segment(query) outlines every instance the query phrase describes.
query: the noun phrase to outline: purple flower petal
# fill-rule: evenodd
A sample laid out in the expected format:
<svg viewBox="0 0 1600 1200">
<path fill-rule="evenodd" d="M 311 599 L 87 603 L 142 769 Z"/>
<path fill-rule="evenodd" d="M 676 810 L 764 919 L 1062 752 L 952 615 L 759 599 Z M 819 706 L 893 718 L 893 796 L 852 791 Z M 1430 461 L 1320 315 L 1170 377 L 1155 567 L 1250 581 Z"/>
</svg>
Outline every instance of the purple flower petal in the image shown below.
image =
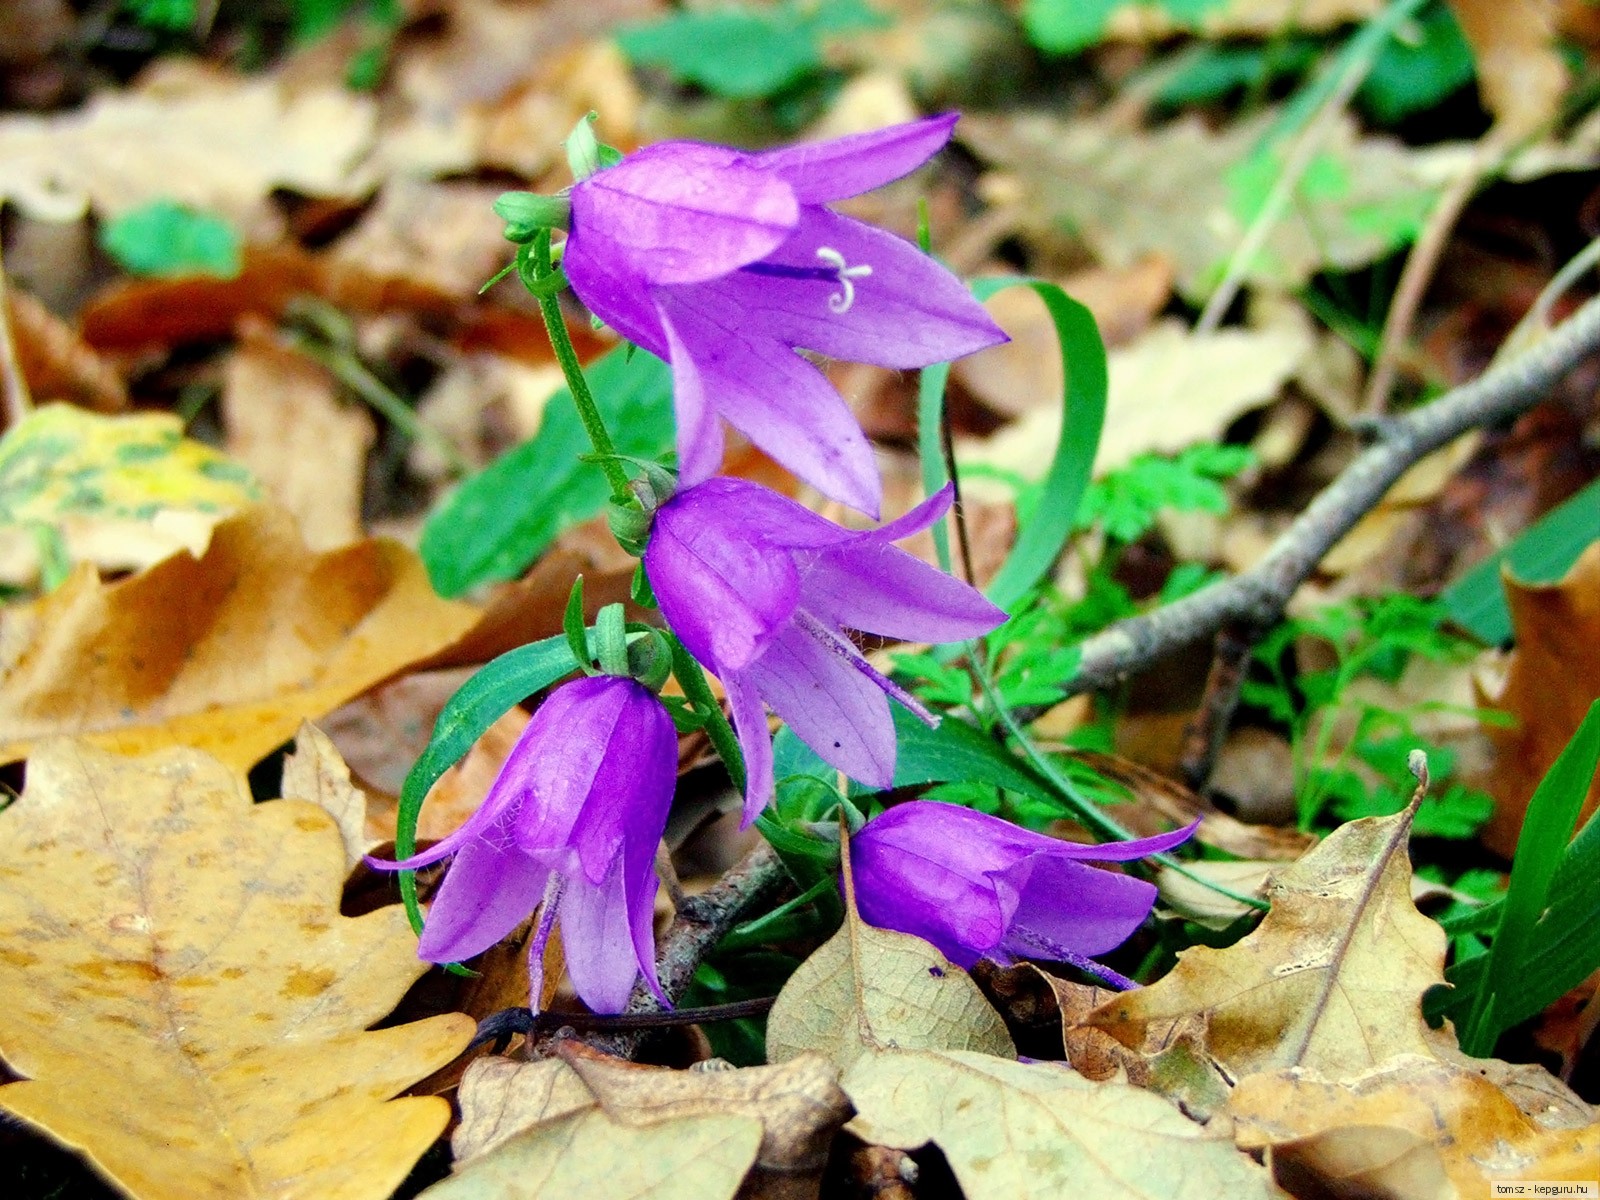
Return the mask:
<svg viewBox="0 0 1600 1200">
<path fill-rule="evenodd" d="M 665 360 L 671 357 L 668 340 L 648 284 L 635 276 L 612 270 L 612 260 L 604 256 L 605 245 L 592 246 L 589 239 L 569 237 L 564 248 L 562 267 L 574 291 L 592 313 L 622 337 L 639 345 Z"/>
<path fill-rule="evenodd" d="M 722 307 L 703 308 L 674 289 L 658 289 L 656 294 L 663 322 L 673 330 L 678 342 L 671 351 L 675 377 L 675 407 L 692 415 L 713 408 L 762 450 L 828 496 L 875 517 L 881 500 L 881 483 L 871 447 L 845 402 L 818 370 L 780 342 L 764 336 L 736 310 Z M 702 482 L 707 465 L 700 441 L 685 443 L 680 435 L 680 455 L 694 458 L 680 473 L 686 483 Z"/>
<path fill-rule="evenodd" d="M 772 553 L 749 537 L 728 534 L 730 524 L 737 529 L 741 514 L 721 506 L 719 496 L 690 488 L 659 509 L 644 557 L 645 569 L 667 622 L 694 656 L 720 673 L 740 670 L 759 655 L 776 630 L 791 618 L 800 590 L 793 563 L 784 555 Z"/>
<path fill-rule="evenodd" d="M 895 547 L 881 543 L 857 544 L 800 558 L 801 607 L 831 624 L 909 641 L 948 642 L 978 636 L 995 628 L 1005 620 L 1005 613 L 972 588 Z"/>
<path fill-rule="evenodd" d="M 1061 947 L 1083 955 L 1105 954 L 1131 937 L 1149 914 L 1158 890 L 1147 882 L 1054 856 L 1035 855 L 995 878 L 1002 903 L 1011 909 L 1010 930 L 1002 946 L 1014 955 L 1051 958 L 1050 947 Z"/>
<path fill-rule="evenodd" d="M 835 358 L 906 370 L 949 361 L 1008 340 L 983 307 L 947 269 L 903 239 L 824 208 L 807 207 L 790 239 L 764 259 L 689 290 L 697 308 L 737 312 L 747 324 L 785 343 Z M 867 271 L 842 277 L 827 265 L 842 261 L 847 272 Z"/>
<path fill-rule="evenodd" d="M 741 828 L 747 828 L 771 800 L 775 789 L 773 748 L 763 703 L 756 687 L 737 672 L 728 672 L 722 676 L 722 682 L 730 703 L 732 718 L 743 756 L 746 775 L 746 783 Z"/>
<path fill-rule="evenodd" d="M 633 937 L 620 861 L 611 876 L 598 887 L 579 880 L 570 880 L 561 897 L 559 917 L 564 955 L 571 982 L 579 997 L 596 1013 L 615 1014 L 625 1009 L 639 970 L 634 954 L 618 952 L 632 947 Z"/>
<path fill-rule="evenodd" d="M 892 181 L 921 166 L 947 144 L 959 115 L 953 112 L 879 130 L 818 142 L 804 143 L 751 156 L 753 162 L 787 180 L 802 203 L 816 204 L 857 195 Z"/>
<path fill-rule="evenodd" d="M 673 1007 L 660 985 L 655 961 L 654 920 L 655 902 L 660 885 L 655 873 L 655 847 L 638 840 L 628 846 L 622 866 L 627 910 L 630 923 L 630 934 L 637 968 L 653 995 L 667 1008 Z"/>
<path fill-rule="evenodd" d="M 851 859 L 859 915 L 870 924 L 918 936 L 933 944 L 951 961 L 968 968 L 1002 940 L 1006 922 L 994 890 L 950 861 L 945 846 L 933 841 L 906 849 L 867 835 L 880 816 L 851 839 Z"/>
<path fill-rule="evenodd" d="M 1056 841 L 1057 852 L 1081 860 L 1126 861 L 1165 852 L 1185 842 L 1198 828 L 1200 822 L 1198 818 L 1189 825 L 1163 834 L 1142 839 L 1096 844 Z"/>
<path fill-rule="evenodd" d="M 896 739 L 887 699 L 877 686 L 836 650 L 820 642 L 792 624 L 773 637 L 762 656 L 747 668 L 743 675 L 796 734 L 828 762 L 856 780 L 878 789 L 892 786 Z"/>
<path fill-rule="evenodd" d="M 692 283 L 715 278 L 764 256 L 785 240 L 799 218 L 799 205 L 792 187 L 779 175 L 751 164 L 749 156 L 727 148 L 688 142 L 662 142 L 639 151 L 571 188 L 571 232 L 588 253 L 648 282 L 662 284 Z"/>
<path fill-rule="evenodd" d="M 538 906 L 549 872 L 548 868 L 532 860 L 508 843 L 474 840 L 464 845 L 456 855 L 433 901 L 418 948 L 419 958 L 438 963 L 463 961 L 487 949 L 506 936 Z"/>
</svg>

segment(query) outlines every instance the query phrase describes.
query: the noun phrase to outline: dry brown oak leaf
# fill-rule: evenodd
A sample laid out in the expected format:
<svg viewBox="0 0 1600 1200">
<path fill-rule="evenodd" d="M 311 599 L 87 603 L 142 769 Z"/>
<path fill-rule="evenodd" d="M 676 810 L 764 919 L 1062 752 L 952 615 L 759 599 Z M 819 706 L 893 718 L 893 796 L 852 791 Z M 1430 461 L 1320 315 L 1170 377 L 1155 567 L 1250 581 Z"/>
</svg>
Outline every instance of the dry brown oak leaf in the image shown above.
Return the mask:
<svg viewBox="0 0 1600 1200">
<path fill-rule="evenodd" d="M 181 744 L 202 749 L 242 770 L 294 735 L 302 719 L 319 717 L 375 684 L 448 646 L 472 627 L 478 614 L 471 605 L 442 600 L 432 591 L 421 561 L 394 541 L 371 539 L 321 554 L 309 553 L 287 514 L 256 507 L 220 523 L 200 559 L 181 552 L 132 577 L 106 584 L 82 566 L 58 590 L 31 603 L 0 610 L 0 763 L 25 757 L 36 742 L 51 735 L 78 735 L 125 754 Z"/>
<path fill-rule="evenodd" d="M 1180 953 L 1175 969 L 1154 984 L 1120 996 L 1096 1009 L 1086 1020 L 1135 1050 L 1161 1045 L 1163 1030 L 1199 1016 L 1207 1023 L 1206 1050 L 1232 1081 L 1262 1071 L 1303 1066 L 1337 1082 L 1405 1053 L 1434 1057 L 1437 1046 L 1420 1013 L 1422 991 L 1441 980 L 1447 941 L 1440 927 L 1417 911 L 1410 896 L 1411 871 L 1406 851 L 1410 811 L 1392 817 L 1363 819 L 1346 824 L 1269 881 L 1265 894 L 1272 908 L 1255 931 L 1229 948 L 1195 947 Z"/>
<path fill-rule="evenodd" d="M 1494 763 L 1482 785 L 1496 800 L 1496 810 L 1483 834 L 1484 843 L 1509 858 L 1513 852 L 1533 791 L 1577 729 L 1600 688 L 1600 545 L 1597 541 L 1582 554 L 1562 580 L 1548 584 L 1523 584 L 1508 576 L 1504 581 L 1516 640 L 1503 691 L 1487 703 L 1512 715 L 1515 725 L 1485 724 L 1485 732 L 1495 747 Z M 1577 822 L 1580 828 L 1600 803 L 1600 781 L 1593 781 Z"/>
<path fill-rule="evenodd" d="M 382 1200 L 396 1187 L 449 1121 L 449 1104 L 436 1097 L 389 1099 L 460 1054 L 475 1029 L 471 1019 L 454 1013 L 368 1033 L 425 970 L 402 910 L 393 905 L 354 919 L 339 915 L 345 851 L 332 818 L 308 801 L 253 802 L 243 776 L 196 750 L 176 749 L 132 760 L 65 738 L 42 746 L 30 761 L 26 791 L 0 815 L 0 1058 L 24 1080 L 0 1087 L 0 1106 L 76 1150 L 129 1194 L 148 1200 L 316 1197 L 320 1200 Z"/>
</svg>

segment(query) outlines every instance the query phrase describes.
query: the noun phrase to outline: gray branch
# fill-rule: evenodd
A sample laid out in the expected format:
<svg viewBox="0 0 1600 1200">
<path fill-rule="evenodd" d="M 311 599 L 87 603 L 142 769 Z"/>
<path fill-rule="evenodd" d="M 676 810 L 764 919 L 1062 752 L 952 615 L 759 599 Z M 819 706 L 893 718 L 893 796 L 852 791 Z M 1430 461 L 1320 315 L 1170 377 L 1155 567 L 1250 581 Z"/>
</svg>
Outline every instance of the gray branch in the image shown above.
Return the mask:
<svg viewBox="0 0 1600 1200">
<path fill-rule="evenodd" d="M 1531 350 L 1407 414 L 1384 421 L 1378 439 L 1321 492 L 1251 569 L 1146 614 L 1119 621 L 1082 643 L 1079 670 L 1066 687 L 1068 695 L 1107 688 L 1173 652 L 1235 623 L 1263 630 L 1280 619 L 1295 591 L 1313 572 L 1326 554 L 1383 496 L 1407 469 L 1465 432 L 1512 418 L 1537 405 L 1556 382 L 1600 347 L 1600 299 L 1591 299 Z"/>
</svg>

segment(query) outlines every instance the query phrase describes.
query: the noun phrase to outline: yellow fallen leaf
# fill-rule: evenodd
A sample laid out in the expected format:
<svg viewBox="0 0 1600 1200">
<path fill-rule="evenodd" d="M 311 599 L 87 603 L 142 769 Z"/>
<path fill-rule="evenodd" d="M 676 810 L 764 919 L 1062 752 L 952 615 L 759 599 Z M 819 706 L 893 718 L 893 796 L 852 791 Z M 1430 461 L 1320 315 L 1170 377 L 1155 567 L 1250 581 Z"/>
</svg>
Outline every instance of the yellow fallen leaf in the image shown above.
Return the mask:
<svg viewBox="0 0 1600 1200">
<path fill-rule="evenodd" d="M 930 944 L 912 935 L 871 927 L 858 916 L 849 902 L 844 926 L 805 961 L 785 983 L 768 1017 L 766 1042 L 769 1061 L 779 1064 L 815 1050 L 843 1069 L 869 1049 L 894 1045 L 906 1048 L 959 1049 L 1013 1056 L 1017 1053 L 1004 1023 L 969 975 Z"/>
<path fill-rule="evenodd" d="M 1409 811 L 1391 817 L 1362 819 L 1345 825 L 1268 881 L 1265 894 L 1272 907 L 1255 931 L 1226 949 L 1196 946 L 1181 952 L 1173 970 L 1152 985 L 1119 996 L 1095 1010 L 1087 1021 L 1132 1048 L 1141 1048 L 1153 1026 L 1199 1016 L 1208 1022 L 1206 1049 L 1233 1080 L 1261 1071 L 1301 1065 L 1340 1080 L 1407 1053 L 1433 1057 L 1436 1045 L 1420 1013 L 1421 993 L 1441 980 L 1447 941 L 1440 927 L 1417 911 L 1410 895 L 1411 871 L 1406 848 L 1411 819 Z"/>
<path fill-rule="evenodd" d="M 35 742 L 51 735 L 75 734 L 128 754 L 171 744 L 195 746 L 244 769 L 293 735 L 302 719 L 321 716 L 374 684 L 447 646 L 475 624 L 475 608 L 437 598 L 416 555 L 396 543 L 374 538 L 317 556 L 308 553 L 288 517 L 274 509 L 252 508 L 218 525 L 202 558 L 180 553 L 133 577 L 107 585 L 82 566 L 60 589 L 29 604 L 0 611 L 0 763 L 24 757 Z"/>
<path fill-rule="evenodd" d="M 284 758 L 281 787 L 283 798 L 311 801 L 334 818 L 344 847 L 347 870 L 354 868 L 373 847 L 392 836 L 392 827 L 386 836 L 368 837 L 368 804 L 366 794 L 352 781 L 350 771 L 331 739 L 311 721 L 304 721 L 297 732 L 293 752 Z"/>
<path fill-rule="evenodd" d="M 969 1051 L 866 1051 L 846 1073 L 842 1084 L 859 1114 L 846 1129 L 869 1142 L 908 1150 L 934 1142 L 948 1161 L 967 1200 L 1055 1200 L 1063 1196 L 1105 1197 L 1120 1200 L 1265 1200 L 1278 1194 L 1265 1170 L 1234 1147 L 1228 1134 L 1193 1122 L 1165 1099 L 1126 1084 L 1089 1082 L 1065 1066 L 1052 1063 L 1022 1064 Z"/>
<path fill-rule="evenodd" d="M 1600 1122 L 1573 1128 L 1546 1128 L 1526 1116 L 1506 1094 L 1476 1071 L 1431 1059 L 1403 1056 L 1377 1069 L 1337 1084 L 1303 1069 L 1261 1074 L 1241 1081 L 1229 1101 L 1240 1147 L 1251 1150 L 1273 1149 L 1273 1162 L 1332 1181 L 1358 1183 L 1360 1195 L 1405 1200 L 1425 1200 L 1488 1195 L 1491 1181 L 1593 1181 L 1600 1164 Z"/>
<path fill-rule="evenodd" d="M 471 1020 L 455 1013 L 368 1033 L 424 970 L 403 912 L 394 905 L 355 919 L 339 915 L 344 860 L 340 837 L 327 813 L 300 800 L 254 804 L 244 778 L 201 752 L 179 748 L 141 759 L 120 758 L 79 741 L 60 740 L 33 755 L 23 796 L 0 815 L 0 1056 L 25 1080 L 0 1087 L 0 1106 L 78 1151 L 127 1192 L 145 1200 L 235 1200 L 244 1197 L 386 1198 L 446 1125 L 450 1109 L 440 1098 L 388 1099 L 457 1056 L 473 1032 Z"/>
<path fill-rule="evenodd" d="M 244 467 L 207 446 L 182 436 L 182 422 L 170 414 L 101 415 L 59 402 L 34 410 L 0 440 L 0 553 L 0 581 L 26 586 L 38 576 L 43 555 L 19 553 L 17 547 L 32 547 L 40 532 L 59 541 L 61 553 L 71 562 L 88 562 L 110 569 L 144 568 L 182 548 L 198 554 L 218 520 L 262 498 L 260 487 Z"/>
</svg>

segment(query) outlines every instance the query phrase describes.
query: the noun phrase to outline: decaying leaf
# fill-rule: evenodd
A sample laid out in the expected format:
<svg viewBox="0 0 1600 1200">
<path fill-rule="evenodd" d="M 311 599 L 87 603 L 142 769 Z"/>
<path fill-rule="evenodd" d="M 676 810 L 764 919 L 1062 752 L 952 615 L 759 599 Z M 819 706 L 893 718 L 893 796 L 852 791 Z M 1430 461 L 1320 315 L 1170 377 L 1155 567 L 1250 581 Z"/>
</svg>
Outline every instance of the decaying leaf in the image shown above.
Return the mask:
<svg viewBox="0 0 1600 1200">
<path fill-rule="evenodd" d="M 783 1063 L 811 1051 L 820 1052 L 843 1070 L 869 1049 L 886 1047 L 972 1050 L 1011 1057 L 1017 1053 L 1004 1024 L 968 974 L 928 943 L 907 934 L 875 928 L 861 920 L 850 904 L 843 927 L 798 968 L 782 988 L 766 1023 L 769 1061 Z"/>
<path fill-rule="evenodd" d="M 247 466 L 273 499 L 294 516 L 309 549 L 322 550 L 354 542 L 362 536 L 361 510 L 367 453 L 376 436 L 372 416 L 363 405 L 341 402 L 338 384 L 326 368 L 281 343 L 259 319 L 242 322 L 240 344 L 225 365 L 221 405 L 230 455 Z"/>
<path fill-rule="evenodd" d="M 1488 1194 L 1494 1180 L 1593 1181 L 1600 1158 L 1600 1122 L 1576 1128 L 1546 1128 L 1527 1117 L 1505 1093 L 1471 1069 L 1405 1055 L 1381 1067 L 1336 1084 L 1306 1069 L 1265 1073 L 1240 1081 L 1229 1102 L 1241 1148 L 1258 1150 L 1271 1147 L 1283 1181 L 1287 1172 L 1304 1172 L 1359 1188 L 1360 1195 L 1405 1200 L 1427 1200 Z"/>
<path fill-rule="evenodd" d="M 1273 907 L 1256 930 L 1226 950 L 1199 946 L 1180 952 L 1175 968 L 1155 984 L 1117 997 L 1091 1014 L 1090 1023 L 1137 1049 L 1159 1026 L 1199 1015 L 1207 1019 L 1207 1052 L 1234 1079 L 1261 1071 L 1300 1065 L 1340 1081 L 1400 1054 L 1432 1055 L 1432 1042 L 1419 1005 L 1423 991 L 1441 981 L 1447 939 L 1440 927 L 1417 911 L 1410 897 L 1411 872 L 1405 846 L 1412 818 L 1405 812 L 1392 817 L 1363 819 L 1346 824 L 1269 882 L 1265 894 Z"/>
<path fill-rule="evenodd" d="M 387 1100 L 461 1052 L 474 1028 L 457 1013 L 368 1033 L 424 970 L 404 915 L 397 905 L 351 920 L 338 912 L 346 861 L 333 820 L 312 804 L 292 800 L 254 804 L 244 778 L 200 751 L 174 749 L 142 759 L 124 759 L 79 741 L 60 740 L 40 749 L 30 760 L 26 790 L 0 817 L 0 1051 L 23 1081 L 0 1087 L 0 1106 L 78 1150 L 127 1191 L 142 1198 L 386 1197 L 447 1123 L 449 1106 L 435 1098 Z"/>
<path fill-rule="evenodd" d="M 1555 0 L 1450 0 L 1450 5 L 1472 50 L 1476 65 L 1479 91 L 1485 108 L 1495 115 L 1502 132 L 1512 138 L 1526 137 L 1557 116 L 1570 77 L 1557 43 L 1557 21 L 1561 5 Z"/>
<path fill-rule="evenodd" d="M 1083 241 L 1103 265 L 1122 269 L 1154 252 L 1170 257 L 1179 291 L 1198 298 L 1216 283 L 1281 168 L 1276 154 L 1255 155 L 1272 114 L 1215 131 L 1193 113 L 1150 132 L 1134 133 L 1101 117 L 1069 120 L 1038 114 L 964 117 L 958 133 L 977 155 L 1018 179 L 1030 238 L 1047 247 L 1070 235 Z M 1246 280 L 1286 290 L 1302 286 L 1317 270 L 1362 267 L 1412 238 L 1439 185 L 1460 169 L 1460 154 L 1446 145 L 1417 151 L 1389 137 L 1359 135 L 1354 120 L 1341 120 L 1300 184 L 1295 201 L 1249 266 Z"/>
<path fill-rule="evenodd" d="M 1510 728 L 1487 724 L 1484 730 L 1494 747 L 1495 759 L 1483 786 L 1496 800 L 1495 811 L 1481 837 L 1489 847 L 1510 858 L 1534 789 L 1578 728 L 1596 694 L 1596 680 L 1600 678 L 1600 545 L 1599 541 L 1584 552 L 1561 581 L 1549 584 L 1523 584 L 1510 577 L 1504 579 L 1515 639 L 1503 690 L 1485 702 L 1510 714 L 1516 721 Z M 1579 827 L 1600 806 L 1600 780 L 1595 780 L 1580 812 Z"/>
<path fill-rule="evenodd" d="M 429 1195 L 672 1196 L 731 1195 L 752 1166 L 765 1180 L 758 1194 L 813 1194 L 835 1133 L 851 1112 L 832 1065 L 816 1054 L 803 1055 L 779 1067 L 679 1071 L 639 1066 L 606 1056 L 576 1043 L 558 1043 L 557 1057 L 526 1063 L 497 1058 L 480 1059 L 468 1069 L 458 1093 L 463 1119 L 451 1141 L 462 1173 Z M 641 1153 L 658 1153 L 672 1135 L 711 1147 L 709 1160 L 680 1165 L 681 1178 L 671 1179 L 631 1160 Z M 543 1190 L 509 1192 L 496 1189 L 518 1169 L 547 1177 Z M 758 1137 L 745 1157 L 745 1133 L 753 1127 Z"/>
<path fill-rule="evenodd" d="M 243 769 L 292 736 L 302 719 L 318 717 L 386 677 L 450 644 L 475 622 L 474 608 L 437 598 L 417 557 L 397 544 L 375 538 L 319 555 L 309 554 L 285 514 L 254 507 L 220 524 L 200 559 L 183 552 L 133 577 L 107 585 L 82 566 L 59 590 L 29 604 L 0 610 L 0 761 L 22 758 L 38 740 L 57 734 L 80 734 L 103 746 L 127 752 L 174 744 L 200 747 Z"/>
<path fill-rule="evenodd" d="M 101 92 L 80 110 L 45 116 L 9 115 L 0 120 L 0 193 L 32 216 L 46 220 L 75 220 L 91 205 L 103 216 L 120 214 L 165 198 L 236 220 L 249 219 L 275 186 L 283 186 L 314 195 L 349 194 L 352 173 L 371 143 L 376 107 L 373 100 L 334 85 L 292 89 L 272 78 L 231 76 L 170 59 L 133 89 Z"/>
<path fill-rule="evenodd" d="M 1209 1129 L 1190 1120 L 1163 1098 L 1124 1084 L 1090 1082 L 1059 1063 L 1025 1064 L 965 1051 L 866 1050 L 846 1072 L 842 1085 L 859 1113 L 847 1128 L 867 1141 L 910 1150 L 932 1142 L 943 1152 L 968 1200 L 1050 1200 L 1073 1195 L 1158 1200 L 1208 1200 L 1276 1196 L 1266 1171 L 1235 1147 L 1226 1131 Z"/>
<path fill-rule="evenodd" d="M 1223 0 L 1201 6 L 1195 15 L 1177 12 L 1179 7 L 1156 4 L 1120 5 L 1108 20 L 1107 36 L 1128 40 L 1159 41 L 1185 31 L 1194 31 L 1207 38 L 1244 37 L 1272 38 L 1292 31 L 1307 33 L 1331 30 L 1348 23 L 1363 22 L 1381 9 L 1379 0 Z"/>
<path fill-rule="evenodd" d="M 35 405 L 59 399 L 100 411 L 119 411 L 128 405 L 127 387 L 114 368 L 82 340 L 79 333 L 27 292 L 8 290 L 8 317 L 20 367 L 29 386 Z"/>
<path fill-rule="evenodd" d="M 183 436 L 181 420 L 164 412 L 103 416 L 60 402 L 40 407 L 0 438 L 0 582 L 30 585 L 40 572 L 42 557 L 35 540 L 42 535 L 55 539 L 66 559 L 118 570 L 144 568 L 181 549 L 199 554 L 217 521 L 261 498 L 260 488 L 244 467 L 207 446 Z"/>
</svg>

